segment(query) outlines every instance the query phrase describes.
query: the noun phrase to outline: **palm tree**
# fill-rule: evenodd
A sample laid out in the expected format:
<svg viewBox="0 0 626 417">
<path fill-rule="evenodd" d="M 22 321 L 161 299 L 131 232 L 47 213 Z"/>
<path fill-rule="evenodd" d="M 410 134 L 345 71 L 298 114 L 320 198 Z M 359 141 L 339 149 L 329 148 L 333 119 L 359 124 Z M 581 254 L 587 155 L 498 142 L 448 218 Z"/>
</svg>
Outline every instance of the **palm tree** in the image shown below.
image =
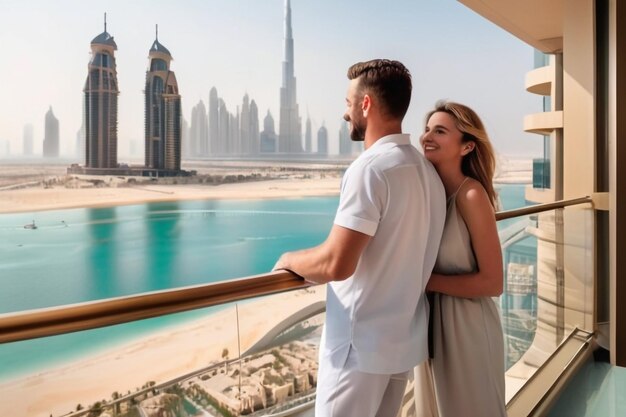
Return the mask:
<svg viewBox="0 0 626 417">
<path fill-rule="evenodd" d="M 114 415 L 117 415 L 120 411 L 120 406 L 119 402 L 114 402 L 114 408 L 113 406 Z M 121 396 L 120 395 L 117 391 L 114 391 L 111 395 L 112 400 L 114 401 L 118 400 Z"/>
<path fill-rule="evenodd" d="M 227 348 L 224 348 L 222 352 L 222 359 L 225 359 L 226 363 L 226 374 L 228 374 L 228 360 L 229 352 Z"/>
</svg>

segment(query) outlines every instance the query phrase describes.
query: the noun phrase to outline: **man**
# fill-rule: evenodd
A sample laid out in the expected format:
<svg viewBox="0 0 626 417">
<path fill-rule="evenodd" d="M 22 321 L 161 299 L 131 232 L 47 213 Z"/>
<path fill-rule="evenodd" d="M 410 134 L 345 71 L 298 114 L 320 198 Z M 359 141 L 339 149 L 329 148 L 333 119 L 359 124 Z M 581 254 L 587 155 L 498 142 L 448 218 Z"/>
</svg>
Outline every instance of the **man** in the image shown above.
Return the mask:
<svg viewBox="0 0 626 417">
<path fill-rule="evenodd" d="M 338 209 L 333 226 L 325 242 L 313 248 L 283 254 L 273 269 L 288 269 L 315 283 L 327 283 L 326 321 L 320 347 L 316 408 L 316 417 L 339 417 L 396 416 L 405 390 L 409 370 L 427 358 L 428 303 L 423 292 L 435 262 L 446 214 L 445 193 L 437 173 L 427 160 L 410 144 L 409 135 L 402 134 L 401 124 L 409 105 L 412 87 L 410 73 L 400 62 L 379 59 L 353 65 L 348 72 L 349 83 L 344 120 L 351 122 L 351 140 L 364 142 L 365 151 L 350 165 L 343 178 Z"/>
</svg>

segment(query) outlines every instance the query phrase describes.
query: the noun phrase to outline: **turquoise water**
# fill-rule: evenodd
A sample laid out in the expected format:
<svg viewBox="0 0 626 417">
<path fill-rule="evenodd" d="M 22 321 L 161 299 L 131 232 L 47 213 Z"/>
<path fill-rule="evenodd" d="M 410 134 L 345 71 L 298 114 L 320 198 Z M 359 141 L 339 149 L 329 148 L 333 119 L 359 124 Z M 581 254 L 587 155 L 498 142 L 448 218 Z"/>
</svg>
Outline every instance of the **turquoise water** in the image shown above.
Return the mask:
<svg viewBox="0 0 626 417">
<path fill-rule="evenodd" d="M 79 209 L 0 215 L 0 313 L 62 305 L 242 277 L 270 271 L 279 255 L 285 251 L 313 246 L 323 241 L 331 227 L 338 201 L 336 197 L 272 200 L 216 200 L 160 203 L 92 209 Z M 0 379 L 31 371 L 93 351 L 206 313 L 207 309 L 83 332 L 0 345 Z M 505 210 L 525 205 L 522 185 L 507 185 L 499 190 Z M 35 231 L 22 227 L 34 220 L 38 227 Z"/>
</svg>

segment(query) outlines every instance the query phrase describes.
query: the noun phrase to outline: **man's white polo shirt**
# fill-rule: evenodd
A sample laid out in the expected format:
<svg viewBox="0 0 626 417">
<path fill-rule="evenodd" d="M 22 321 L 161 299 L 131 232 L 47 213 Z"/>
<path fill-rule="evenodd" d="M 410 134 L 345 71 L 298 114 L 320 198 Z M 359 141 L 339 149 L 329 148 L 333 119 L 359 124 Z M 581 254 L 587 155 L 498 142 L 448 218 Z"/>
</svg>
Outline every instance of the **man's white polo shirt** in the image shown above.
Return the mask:
<svg viewBox="0 0 626 417">
<path fill-rule="evenodd" d="M 372 236 L 358 263 L 355 274 L 343 281 L 328 284 L 326 320 L 320 351 L 321 357 L 328 356 L 335 366 L 342 366 L 351 348 L 357 359 L 358 369 L 363 372 L 392 374 L 407 371 L 427 358 L 428 303 L 423 292 L 435 262 L 446 215 L 445 192 L 439 177 L 434 168 L 410 142 L 409 135 L 397 134 L 381 138 L 355 160 L 347 170 L 342 181 L 339 207 L 333 223 Z"/>
</svg>

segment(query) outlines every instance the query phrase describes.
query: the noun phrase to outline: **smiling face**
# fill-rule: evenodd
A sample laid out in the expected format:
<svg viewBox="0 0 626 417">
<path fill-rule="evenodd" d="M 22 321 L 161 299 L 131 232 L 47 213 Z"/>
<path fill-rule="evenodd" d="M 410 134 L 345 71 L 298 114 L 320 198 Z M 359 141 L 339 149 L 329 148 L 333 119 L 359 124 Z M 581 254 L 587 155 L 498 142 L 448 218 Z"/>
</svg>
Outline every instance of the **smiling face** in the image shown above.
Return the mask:
<svg viewBox="0 0 626 417">
<path fill-rule="evenodd" d="M 435 165 L 457 161 L 459 164 L 464 156 L 473 150 L 474 146 L 474 142 L 463 142 L 463 134 L 456 126 L 455 120 L 450 114 L 443 112 L 434 112 L 428 120 L 423 134 L 420 139 L 424 154 L 429 161 Z"/>
<path fill-rule="evenodd" d="M 350 136 L 353 141 L 364 141 L 365 137 L 365 133 L 367 126 L 367 122 L 363 114 L 363 102 L 364 96 L 359 90 L 359 78 L 350 81 L 350 82 L 346 98 L 346 110 L 343 119 L 350 123 Z"/>
</svg>

